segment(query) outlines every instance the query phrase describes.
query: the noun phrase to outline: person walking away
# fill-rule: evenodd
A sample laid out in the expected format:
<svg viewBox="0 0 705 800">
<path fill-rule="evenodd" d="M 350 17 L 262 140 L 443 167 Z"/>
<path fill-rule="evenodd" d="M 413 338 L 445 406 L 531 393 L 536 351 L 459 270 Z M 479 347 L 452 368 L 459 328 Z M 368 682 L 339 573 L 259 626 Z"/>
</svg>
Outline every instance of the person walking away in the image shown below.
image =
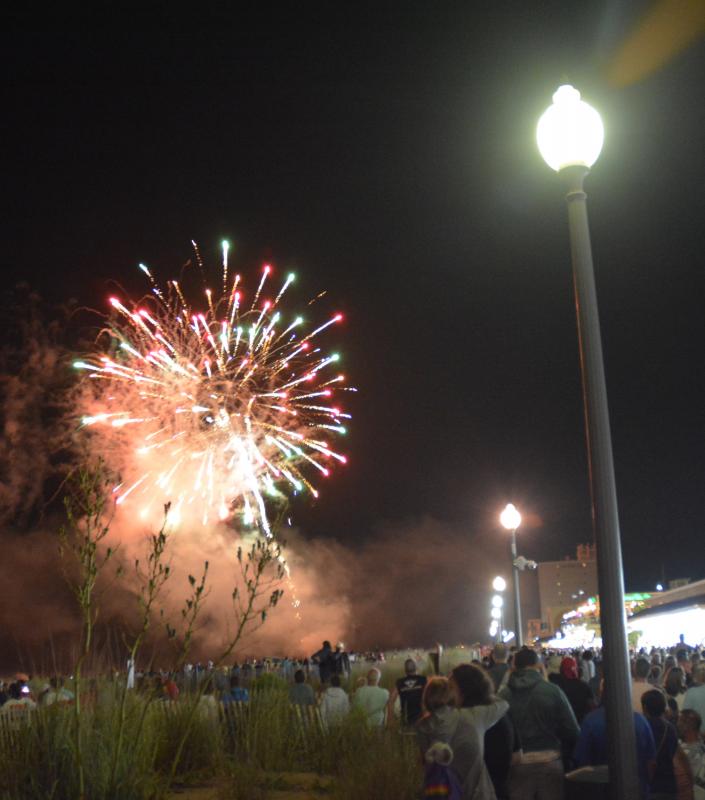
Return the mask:
<svg viewBox="0 0 705 800">
<path fill-rule="evenodd" d="M 338 643 L 333 654 L 333 672 L 338 675 L 344 677 L 349 677 L 350 673 L 350 662 L 348 653 L 344 650 L 342 645 Z"/>
<path fill-rule="evenodd" d="M 502 684 L 504 678 L 509 669 L 508 660 L 508 649 L 505 643 L 496 643 L 493 649 L 492 656 L 493 663 L 488 670 L 489 676 L 494 686 L 494 691 L 497 692 Z"/>
<path fill-rule="evenodd" d="M 400 703 L 402 725 L 408 726 L 413 725 L 419 720 L 422 714 L 422 697 L 427 680 L 426 676 L 418 674 L 416 662 L 410 658 L 405 661 L 405 675 L 397 680 L 389 702 L 391 712 L 398 696 Z"/>
<path fill-rule="evenodd" d="M 589 684 L 596 677 L 596 670 L 594 660 L 594 655 L 592 650 L 588 649 L 583 652 L 580 667 L 580 679 Z"/>
<path fill-rule="evenodd" d="M 632 709 L 642 714 L 642 695 L 654 688 L 648 680 L 651 668 L 651 665 L 645 657 L 640 656 L 635 660 L 631 688 Z"/>
<path fill-rule="evenodd" d="M 671 710 L 672 720 L 675 725 L 678 714 L 684 706 L 686 691 L 685 675 L 682 669 L 678 667 L 674 667 L 669 672 L 664 683 L 664 687 L 667 697 L 668 705 Z"/>
<path fill-rule="evenodd" d="M 321 684 L 328 684 L 334 671 L 335 663 L 334 655 L 331 646 L 330 642 L 326 640 L 322 643 L 322 648 L 311 657 L 318 663 L 319 676 Z"/>
<path fill-rule="evenodd" d="M 699 715 L 701 719 L 701 726 L 700 730 L 701 734 L 705 735 L 705 662 L 699 661 L 693 673 L 693 684 L 687 691 L 683 700 L 683 710 L 687 709 L 696 711 Z"/>
<path fill-rule="evenodd" d="M 453 706 L 454 695 L 448 679 L 441 677 L 433 677 L 428 680 L 423 693 L 424 714 L 416 726 L 416 733 L 422 756 L 427 763 L 426 778 L 427 784 L 426 797 L 432 797 L 433 788 L 427 785 L 437 765 L 445 766 L 461 786 L 461 800 L 496 800 L 496 796 L 482 756 L 482 743 L 477 731 L 467 716 Z M 437 788 L 435 796 L 443 796 Z"/>
<path fill-rule="evenodd" d="M 289 690 L 289 702 L 296 705 L 310 706 L 315 704 L 315 696 L 313 688 L 305 682 L 306 678 L 304 671 L 301 668 L 294 673 L 294 683 Z"/>
<path fill-rule="evenodd" d="M 663 692 L 652 688 L 642 696 L 643 712 L 651 728 L 656 748 L 656 765 L 650 781 L 650 800 L 679 800 L 679 787 L 675 776 L 679 775 L 681 785 L 687 781 L 688 785 L 683 787 L 684 796 L 692 798 L 692 778 L 690 774 L 690 766 L 684 753 L 679 747 L 677 731 L 674 725 L 665 719 L 667 705 Z"/>
<path fill-rule="evenodd" d="M 341 686 L 340 676 L 336 674 L 331 676 L 331 685 L 326 689 L 321 698 L 320 711 L 323 722 L 329 727 L 340 723 L 348 715 L 350 708 L 350 703 L 347 695 L 345 691 Z"/>
<path fill-rule="evenodd" d="M 686 648 L 679 648 L 676 653 L 676 664 L 683 672 L 686 685 L 690 686 L 692 682 L 692 665 L 689 653 Z"/>
<path fill-rule="evenodd" d="M 702 718 L 697 711 L 684 708 L 679 716 L 678 725 L 678 731 L 681 742 L 681 747 L 689 762 L 693 779 L 693 794 L 694 800 L 705 800 L 705 743 L 700 733 Z"/>
<path fill-rule="evenodd" d="M 609 687 L 603 683 L 601 694 L 601 706 L 594 711 L 589 713 L 583 721 L 573 755 L 573 762 L 576 767 L 591 767 L 607 766 L 609 744 L 607 738 L 606 712 L 605 707 L 609 700 L 608 691 Z M 637 761 L 642 800 L 649 800 L 649 781 L 655 767 L 656 749 L 651 728 L 643 714 L 632 711 L 637 748 Z"/>
<path fill-rule="evenodd" d="M 545 676 L 547 680 L 557 685 L 560 685 L 561 669 L 561 663 L 563 659 L 563 656 L 559 654 L 555 654 L 550 656 L 546 659 L 544 664 Z"/>
<path fill-rule="evenodd" d="M 578 722 L 579 726 L 585 716 L 597 706 L 591 687 L 579 678 L 577 661 L 572 657 L 566 657 L 561 660 L 559 676 L 555 684 L 565 693 Z"/>
<path fill-rule="evenodd" d="M 490 677 L 483 669 L 472 664 L 467 664 L 456 667 L 451 674 L 450 683 L 456 697 L 456 704 L 465 718 L 475 727 L 483 753 L 483 758 L 497 798 L 501 800 L 508 798 L 508 779 L 513 753 L 518 749 L 514 727 L 507 713 L 509 703 L 494 696 Z"/>
<path fill-rule="evenodd" d="M 366 715 L 368 723 L 373 727 L 383 727 L 386 720 L 386 710 L 389 699 L 389 691 L 378 686 L 381 675 L 380 671 L 376 668 L 371 668 L 367 674 L 366 685 L 356 689 L 353 700 L 353 707 L 362 709 Z"/>
<path fill-rule="evenodd" d="M 537 653 L 531 649 L 523 648 L 516 653 L 513 670 L 505 686 L 499 691 L 499 696 L 508 701 L 510 714 L 516 729 L 522 751 L 519 763 L 513 764 L 510 771 L 508 792 L 510 800 L 562 800 L 564 775 L 561 751 L 571 746 L 577 738 L 579 729 L 574 713 L 563 691 L 556 685 L 544 680 Z"/>
</svg>

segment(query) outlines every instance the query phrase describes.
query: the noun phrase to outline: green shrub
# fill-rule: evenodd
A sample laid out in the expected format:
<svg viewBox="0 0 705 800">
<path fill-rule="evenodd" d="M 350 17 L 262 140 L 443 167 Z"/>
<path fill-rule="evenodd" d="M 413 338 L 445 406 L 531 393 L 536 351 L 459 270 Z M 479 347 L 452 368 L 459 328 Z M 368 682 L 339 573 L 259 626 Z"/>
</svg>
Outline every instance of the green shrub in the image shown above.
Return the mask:
<svg viewBox="0 0 705 800">
<path fill-rule="evenodd" d="M 253 694 L 267 692 L 273 693 L 288 694 L 289 685 L 285 679 L 273 673 L 264 673 L 250 682 L 250 692 Z"/>
<path fill-rule="evenodd" d="M 311 772 L 332 777 L 331 796 L 339 800 L 351 798 L 414 798 L 420 784 L 419 758 L 414 738 L 394 730 L 371 730 L 364 715 L 355 708 L 341 724 L 327 729 L 306 721 L 288 701 L 288 685 L 276 676 L 264 675 L 252 689 L 249 701 L 224 714 L 194 694 L 184 692 L 176 703 L 157 700 L 148 692 L 128 691 L 123 708 L 121 684 L 103 678 L 94 682 L 81 707 L 81 728 L 85 797 L 91 800 L 162 800 L 176 755 L 181 750 L 173 779 L 176 785 L 218 778 L 226 780 L 230 797 L 257 800 L 277 788 L 273 783 L 278 773 Z M 30 723 L 13 729 L 0 728 L 0 799 L 7 800 L 75 800 L 81 796 L 75 756 L 72 707 L 56 705 L 34 711 Z M 113 777 L 116 733 L 124 716 L 123 740 Z"/>
</svg>

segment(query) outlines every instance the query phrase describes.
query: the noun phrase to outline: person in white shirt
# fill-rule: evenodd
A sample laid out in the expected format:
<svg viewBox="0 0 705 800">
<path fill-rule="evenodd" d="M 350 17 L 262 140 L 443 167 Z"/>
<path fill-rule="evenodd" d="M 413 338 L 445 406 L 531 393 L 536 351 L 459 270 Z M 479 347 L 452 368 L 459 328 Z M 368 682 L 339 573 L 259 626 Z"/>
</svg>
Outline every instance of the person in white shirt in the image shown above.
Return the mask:
<svg viewBox="0 0 705 800">
<path fill-rule="evenodd" d="M 378 686 L 381 675 L 379 669 L 373 668 L 367 673 L 367 685 L 360 687 L 355 693 L 353 701 L 353 707 L 363 709 L 370 724 L 374 727 L 383 727 L 386 720 L 386 709 L 389 698 L 389 691 Z"/>
<path fill-rule="evenodd" d="M 647 691 L 651 690 L 653 687 L 648 681 L 651 666 L 648 660 L 644 657 L 640 657 L 636 659 L 634 670 L 634 675 L 631 686 L 631 699 L 633 712 L 642 713 L 641 697 Z"/>
<path fill-rule="evenodd" d="M 52 705 L 56 703 L 65 704 L 71 704 L 74 700 L 74 694 L 63 686 L 63 678 L 56 676 L 50 679 L 50 683 L 45 685 L 43 690 L 39 698 L 39 705 L 44 706 Z"/>
<path fill-rule="evenodd" d="M 580 678 L 585 682 L 589 684 L 595 677 L 596 673 L 595 664 L 593 658 L 594 654 L 589 648 L 583 652 L 580 667 Z"/>
<path fill-rule="evenodd" d="M 214 694 L 214 687 L 212 679 L 209 677 L 204 679 L 204 682 L 201 695 L 198 701 L 198 712 L 202 718 L 217 720 L 219 711 L 218 704 Z"/>
<path fill-rule="evenodd" d="M 694 671 L 694 683 L 687 691 L 683 697 L 682 709 L 687 709 L 695 711 L 701 716 L 701 734 L 705 734 L 705 662 L 699 662 Z"/>
<path fill-rule="evenodd" d="M 350 709 L 350 703 L 347 694 L 340 684 L 340 679 L 339 675 L 335 674 L 331 676 L 331 685 L 326 689 L 321 698 L 320 711 L 323 722 L 329 726 L 340 723 L 347 715 Z"/>
</svg>

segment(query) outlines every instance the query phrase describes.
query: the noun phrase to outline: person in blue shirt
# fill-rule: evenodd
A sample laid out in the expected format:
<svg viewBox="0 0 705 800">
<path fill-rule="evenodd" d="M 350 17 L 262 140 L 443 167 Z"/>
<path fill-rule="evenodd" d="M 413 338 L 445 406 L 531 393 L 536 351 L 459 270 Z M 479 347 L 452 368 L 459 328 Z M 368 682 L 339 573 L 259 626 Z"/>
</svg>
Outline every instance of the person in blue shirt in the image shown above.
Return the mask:
<svg viewBox="0 0 705 800">
<path fill-rule="evenodd" d="M 609 700 L 602 688 L 603 705 L 588 714 L 583 721 L 573 755 L 573 759 L 576 767 L 599 766 L 608 764 L 608 744 L 606 718 L 604 702 Z M 651 728 L 645 717 L 637 712 L 633 712 L 636 737 L 639 779 L 644 800 L 649 797 L 649 787 L 656 760 L 656 748 Z"/>
<path fill-rule="evenodd" d="M 248 689 L 239 685 L 239 677 L 236 675 L 231 675 L 230 680 L 230 689 L 229 693 L 224 693 L 220 701 L 225 705 L 235 702 L 249 702 L 249 694 Z"/>
</svg>

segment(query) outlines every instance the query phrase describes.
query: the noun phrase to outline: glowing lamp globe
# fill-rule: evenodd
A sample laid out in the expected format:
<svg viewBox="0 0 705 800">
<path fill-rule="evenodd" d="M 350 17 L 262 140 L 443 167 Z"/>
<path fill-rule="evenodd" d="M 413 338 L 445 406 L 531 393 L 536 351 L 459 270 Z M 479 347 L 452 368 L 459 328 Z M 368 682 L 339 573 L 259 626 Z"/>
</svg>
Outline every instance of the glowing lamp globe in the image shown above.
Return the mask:
<svg viewBox="0 0 705 800">
<path fill-rule="evenodd" d="M 491 603 L 493 607 L 498 608 L 502 608 L 503 604 L 503 598 L 499 595 L 494 595 L 492 598 Z"/>
<path fill-rule="evenodd" d="M 519 526 L 521 522 L 521 515 L 513 504 L 509 503 L 505 508 L 500 515 L 500 521 L 504 528 L 508 530 L 516 530 Z"/>
<path fill-rule="evenodd" d="M 537 142 L 540 153 L 548 165 L 556 171 L 572 166 L 583 166 L 589 168 L 595 163 L 601 151 L 604 139 L 604 127 L 599 113 L 588 104 L 581 99 L 580 92 L 570 85 L 563 85 L 553 94 L 553 104 L 542 114 L 537 126 Z"/>
<path fill-rule="evenodd" d="M 492 619 L 499 620 L 501 617 L 501 612 L 500 608 L 492 607 L 490 612 L 491 616 Z"/>
<path fill-rule="evenodd" d="M 506 588 L 506 583 L 505 579 L 500 576 L 498 576 L 493 579 L 492 585 L 493 589 L 497 592 L 503 592 Z"/>
</svg>

